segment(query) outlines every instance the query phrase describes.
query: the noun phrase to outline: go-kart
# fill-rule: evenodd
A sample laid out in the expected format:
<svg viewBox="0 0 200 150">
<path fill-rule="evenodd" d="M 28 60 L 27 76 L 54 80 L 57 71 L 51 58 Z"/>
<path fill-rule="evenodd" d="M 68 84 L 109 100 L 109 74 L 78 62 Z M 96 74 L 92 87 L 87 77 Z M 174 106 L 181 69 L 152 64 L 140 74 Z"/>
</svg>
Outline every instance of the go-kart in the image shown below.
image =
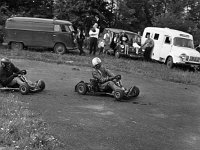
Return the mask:
<svg viewBox="0 0 200 150">
<path fill-rule="evenodd" d="M 110 95 L 114 97 L 117 101 L 127 100 L 133 97 L 137 97 L 139 95 L 140 91 L 138 87 L 134 86 L 127 90 L 123 87 L 121 80 L 121 75 L 116 75 L 118 76 L 113 77 L 112 81 L 119 87 L 120 87 L 120 89 L 113 91 L 111 88 L 106 90 L 102 90 L 99 86 L 99 84 L 98 80 L 94 79 L 90 79 L 90 81 L 91 82 L 87 83 L 83 81 L 80 81 L 75 87 L 75 92 L 77 92 L 82 95 L 89 94 L 93 94 L 100 95 L 98 94 L 105 95 Z"/>
<path fill-rule="evenodd" d="M 0 87 L 0 91 L 18 91 L 23 95 L 25 95 L 29 93 L 41 92 L 42 91 L 45 89 L 45 82 L 42 80 L 38 80 L 34 83 L 30 81 L 25 77 L 26 72 L 27 71 L 23 70 L 17 73 L 19 75 L 16 77 L 20 78 L 23 83 L 24 84 L 20 85 L 17 84 L 11 87 Z"/>
</svg>

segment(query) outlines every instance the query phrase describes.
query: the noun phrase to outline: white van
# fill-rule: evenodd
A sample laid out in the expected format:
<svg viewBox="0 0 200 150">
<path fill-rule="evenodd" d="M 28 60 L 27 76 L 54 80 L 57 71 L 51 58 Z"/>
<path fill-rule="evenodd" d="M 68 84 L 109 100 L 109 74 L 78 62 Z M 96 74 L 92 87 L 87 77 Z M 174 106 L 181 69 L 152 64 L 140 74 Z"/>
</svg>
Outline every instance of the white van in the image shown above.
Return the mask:
<svg viewBox="0 0 200 150">
<path fill-rule="evenodd" d="M 193 36 L 190 34 L 180 31 L 167 28 L 150 27 L 146 27 L 144 31 L 142 36 L 141 43 L 143 44 L 145 41 L 148 34 L 150 34 L 150 36 L 154 41 L 154 47 L 151 54 L 151 59 L 159 61 L 165 63 L 169 68 L 173 68 L 174 64 L 184 65 L 188 65 L 192 67 L 196 67 L 200 65 L 200 53 L 196 50 L 194 48 L 193 40 Z"/>
</svg>

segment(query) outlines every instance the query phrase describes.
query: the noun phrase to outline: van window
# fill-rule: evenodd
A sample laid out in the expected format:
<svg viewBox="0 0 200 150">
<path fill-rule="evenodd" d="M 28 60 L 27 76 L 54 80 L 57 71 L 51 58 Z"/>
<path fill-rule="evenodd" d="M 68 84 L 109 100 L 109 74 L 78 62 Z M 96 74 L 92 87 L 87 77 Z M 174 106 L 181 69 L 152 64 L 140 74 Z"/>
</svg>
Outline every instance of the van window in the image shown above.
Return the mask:
<svg viewBox="0 0 200 150">
<path fill-rule="evenodd" d="M 57 32 L 61 32 L 61 30 L 60 25 L 54 25 L 54 31 Z"/>
<path fill-rule="evenodd" d="M 192 48 L 193 50 L 194 47 L 193 40 L 184 38 L 176 37 L 174 39 L 174 45 L 176 46 L 183 47 Z"/>
<path fill-rule="evenodd" d="M 148 31 L 145 36 L 146 39 L 149 34 L 150 36 L 150 33 Z"/>
<path fill-rule="evenodd" d="M 154 38 L 154 40 L 158 40 L 159 38 L 159 34 L 155 33 Z"/>
<path fill-rule="evenodd" d="M 169 38 L 168 35 L 165 39 L 165 44 L 171 44 L 170 36 Z"/>
</svg>

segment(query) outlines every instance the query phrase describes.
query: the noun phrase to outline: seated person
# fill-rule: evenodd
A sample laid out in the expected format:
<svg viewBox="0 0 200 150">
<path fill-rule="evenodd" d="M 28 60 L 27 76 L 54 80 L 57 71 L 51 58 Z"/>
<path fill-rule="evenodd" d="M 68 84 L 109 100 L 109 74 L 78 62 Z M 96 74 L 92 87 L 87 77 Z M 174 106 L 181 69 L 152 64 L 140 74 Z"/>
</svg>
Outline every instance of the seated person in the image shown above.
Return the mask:
<svg viewBox="0 0 200 150">
<path fill-rule="evenodd" d="M 20 78 L 19 78 L 17 73 L 21 72 L 20 71 L 8 58 L 2 58 L 1 61 L 0 76 L 0 84 L 4 87 L 12 87 L 16 85 L 16 84 L 20 85 L 23 84 L 23 83 Z"/>
<path fill-rule="evenodd" d="M 94 69 L 92 73 L 94 79 L 95 79 L 99 82 L 99 86 L 100 90 L 106 91 L 107 90 L 112 89 L 113 91 L 118 90 L 122 90 L 128 93 L 130 91 L 126 91 L 124 87 L 120 87 L 116 85 L 113 81 L 115 76 L 111 71 L 102 66 L 101 59 L 97 57 L 95 57 L 94 59 L 93 57 L 92 64 Z"/>
</svg>

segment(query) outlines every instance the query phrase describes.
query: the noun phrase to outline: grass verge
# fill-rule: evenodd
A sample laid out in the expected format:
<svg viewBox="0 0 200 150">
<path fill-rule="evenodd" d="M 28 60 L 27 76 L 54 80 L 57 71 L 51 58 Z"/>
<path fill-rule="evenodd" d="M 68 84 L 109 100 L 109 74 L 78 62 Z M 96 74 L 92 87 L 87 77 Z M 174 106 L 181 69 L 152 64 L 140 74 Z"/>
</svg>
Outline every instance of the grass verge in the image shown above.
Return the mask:
<svg viewBox="0 0 200 150">
<path fill-rule="evenodd" d="M 176 69 L 168 69 L 165 65 L 157 63 L 150 62 L 146 62 L 141 60 L 134 60 L 125 58 L 121 59 L 117 59 L 112 56 L 101 56 L 99 57 L 103 60 L 104 64 L 112 70 L 120 71 L 134 74 L 142 78 L 143 77 L 148 77 L 174 82 L 188 84 L 200 86 L 199 73 L 200 72 L 190 72 L 175 68 Z M 49 52 L 43 51 L 45 52 L 26 51 L 28 50 L 18 51 L 13 51 L 8 49 L 2 48 L 0 48 L 0 55 L 5 56 L 16 59 L 25 59 L 41 61 L 60 64 L 65 64 L 78 66 L 82 66 L 91 67 L 91 61 L 94 56 L 86 55 L 88 56 L 80 56 L 75 52 L 63 55 L 59 55 Z"/>
<path fill-rule="evenodd" d="M 22 102 L 17 99 L 14 95 L 10 94 L 8 97 L 4 98 L 5 97 L 0 97 L 0 146 L 5 147 L 7 147 L 4 149 L 8 149 L 33 150 L 54 150 L 59 149 L 59 150 L 63 149 L 63 145 L 55 138 L 50 134 L 49 133 L 49 128 L 47 124 L 40 116 L 35 113 L 31 112 L 28 108 L 28 104 Z"/>
</svg>

